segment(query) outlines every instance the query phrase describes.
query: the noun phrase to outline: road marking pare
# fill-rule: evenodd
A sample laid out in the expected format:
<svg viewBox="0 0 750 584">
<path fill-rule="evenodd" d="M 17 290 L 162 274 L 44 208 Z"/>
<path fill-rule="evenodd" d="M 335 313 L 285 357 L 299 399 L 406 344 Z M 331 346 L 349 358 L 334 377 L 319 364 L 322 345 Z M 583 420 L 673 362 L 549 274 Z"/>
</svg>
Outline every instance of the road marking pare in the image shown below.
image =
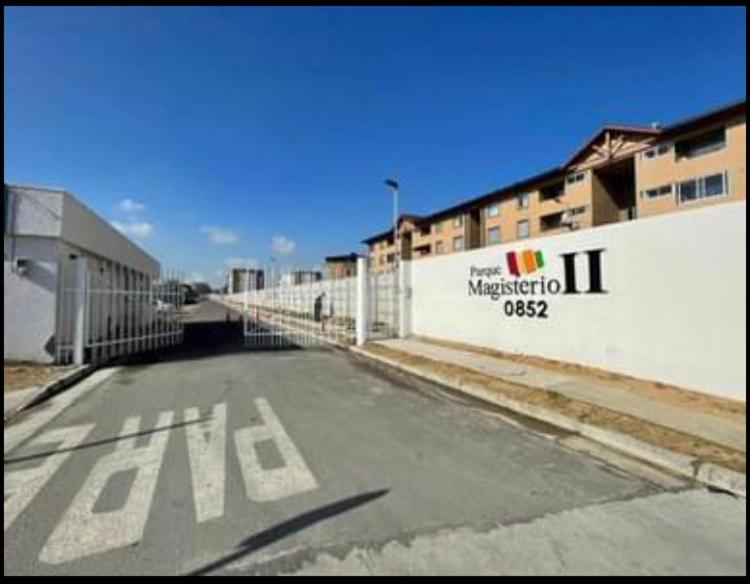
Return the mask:
<svg viewBox="0 0 750 584">
<path fill-rule="evenodd" d="M 196 407 L 185 410 L 186 434 L 197 521 L 200 523 L 207 520 L 220 517 L 224 514 L 226 432 L 226 404 L 217 404 L 213 409 L 211 419 L 199 422 L 199 412 Z"/>
<path fill-rule="evenodd" d="M 8 529 L 15 519 L 29 504 L 70 455 L 73 449 L 82 442 L 95 426 L 95 424 L 76 426 L 54 430 L 45 433 L 31 442 L 30 446 L 45 446 L 56 445 L 55 451 L 52 455 L 48 456 L 42 465 L 26 469 L 14 470 L 4 473 L 4 531 Z"/>
<path fill-rule="evenodd" d="M 312 473 L 266 400 L 260 398 L 255 400 L 256 406 L 264 421 L 263 425 L 249 427 L 237 431 L 235 435 L 236 444 L 248 498 L 260 502 L 277 500 L 315 489 L 318 485 Z M 261 466 L 255 444 L 272 439 L 285 463 L 281 468 L 264 470 Z"/>
<path fill-rule="evenodd" d="M 141 429 L 141 417 L 127 417 L 119 433 L 114 451 L 100 458 L 42 548 L 38 559 L 49 564 L 59 564 L 135 544 L 143 538 L 173 425 L 173 412 L 160 412 L 155 429 Z M 315 477 L 268 402 L 261 397 L 254 401 L 263 423 L 239 429 L 235 432 L 235 446 L 247 497 L 254 502 L 275 501 L 313 490 L 319 486 Z M 215 405 L 209 417 L 203 420 L 197 407 L 184 410 L 185 432 L 196 520 L 200 523 L 223 516 L 225 507 L 227 429 L 227 406 L 223 403 Z M 91 424 L 53 430 L 32 441 L 30 445 L 57 444 L 56 449 L 40 467 L 5 472 L 5 531 L 31 502 L 75 449 L 84 442 L 95 426 Z M 95 509 L 116 474 L 131 471 L 136 475 L 124 496 L 125 503 L 118 510 L 100 511 Z M 271 469 L 263 468 L 258 450 L 259 444 L 273 442 L 284 465 Z M 135 447 L 138 436 L 149 434 L 148 445 Z"/>
<path fill-rule="evenodd" d="M 142 538 L 162 463 L 173 417 L 173 412 L 162 412 L 159 416 L 156 430 L 147 446 L 135 447 L 141 419 L 133 416 L 125 421 L 115 451 L 101 458 L 96 465 L 64 516 L 51 535 L 40 554 L 40 561 L 56 564 L 136 543 Z M 94 512 L 94 508 L 110 478 L 117 473 L 133 469 L 137 472 L 124 506 L 118 510 L 106 512 Z"/>
</svg>

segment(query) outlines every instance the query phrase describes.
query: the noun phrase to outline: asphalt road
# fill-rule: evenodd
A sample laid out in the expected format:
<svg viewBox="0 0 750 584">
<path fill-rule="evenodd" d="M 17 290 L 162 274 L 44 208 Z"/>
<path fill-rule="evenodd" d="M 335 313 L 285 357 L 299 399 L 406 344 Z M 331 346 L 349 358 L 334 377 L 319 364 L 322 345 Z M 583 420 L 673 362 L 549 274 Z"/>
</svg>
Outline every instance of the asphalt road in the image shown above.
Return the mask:
<svg viewBox="0 0 750 584">
<path fill-rule="evenodd" d="M 5 510 L 4 574 L 76 575 L 91 574 L 416 573 L 610 573 L 745 574 L 745 501 L 727 495 L 682 487 L 668 490 L 635 474 L 566 447 L 552 429 L 529 424 L 417 380 L 371 366 L 343 352 L 323 348 L 285 351 L 248 351 L 242 346 L 239 322 L 226 322 L 227 309 L 207 301 L 192 314 L 183 348 L 123 365 L 4 455 Z"/>
</svg>

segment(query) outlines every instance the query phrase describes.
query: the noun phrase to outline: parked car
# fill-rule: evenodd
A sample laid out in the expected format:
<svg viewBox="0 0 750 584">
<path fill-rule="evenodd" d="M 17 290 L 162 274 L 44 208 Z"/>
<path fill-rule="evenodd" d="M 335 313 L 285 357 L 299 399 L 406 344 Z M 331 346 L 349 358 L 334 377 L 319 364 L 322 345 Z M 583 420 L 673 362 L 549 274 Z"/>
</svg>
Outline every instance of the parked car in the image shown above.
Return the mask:
<svg viewBox="0 0 750 584">
<path fill-rule="evenodd" d="M 200 297 L 198 293 L 192 285 L 188 284 L 181 284 L 180 286 L 182 294 L 182 298 L 183 304 L 194 304 L 200 301 Z"/>
</svg>

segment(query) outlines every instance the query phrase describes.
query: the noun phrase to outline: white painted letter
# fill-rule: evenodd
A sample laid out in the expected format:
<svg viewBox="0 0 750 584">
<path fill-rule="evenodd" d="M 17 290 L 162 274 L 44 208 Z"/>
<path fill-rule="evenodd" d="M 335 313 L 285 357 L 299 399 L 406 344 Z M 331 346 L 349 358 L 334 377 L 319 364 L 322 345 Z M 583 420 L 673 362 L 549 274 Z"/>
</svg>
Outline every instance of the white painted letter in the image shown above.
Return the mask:
<svg viewBox="0 0 750 584">
<path fill-rule="evenodd" d="M 147 446 L 135 448 L 136 438 L 140 425 L 140 417 L 126 418 L 115 451 L 100 459 L 64 516 L 51 535 L 38 557 L 43 562 L 57 564 L 133 544 L 142 538 L 152 502 L 170 431 L 173 416 L 173 412 L 163 412 L 159 415 L 157 426 Z M 133 469 L 137 471 L 124 507 L 118 510 L 107 512 L 93 512 L 94 507 L 112 475 Z"/>
<path fill-rule="evenodd" d="M 200 523 L 204 521 L 222 516 L 224 512 L 226 429 L 226 404 L 217 404 L 213 409 L 212 420 L 199 422 L 199 412 L 197 408 L 190 408 L 185 411 L 186 433 L 189 458 L 197 520 Z"/>
<path fill-rule="evenodd" d="M 265 424 L 237 430 L 235 440 L 248 498 L 260 502 L 277 500 L 317 488 L 317 482 L 297 449 L 266 400 L 261 398 L 255 400 L 256 406 Z M 264 470 L 261 466 L 256 449 L 256 443 L 273 440 L 285 464 L 282 468 Z"/>
<path fill-rule="evenodd" d="M 73 449 L 81 443 L 96 425 L 81 425 L 49 431 L 30 442 L 31 446 L 57 444 L 54 452 L 50 453 L 42 465 L 28 469 L 12 470 L 4 474 L 4 532 L 10 526 L 15 519 L 29 504 L 63 463 L 70 455 Z"/>
</svg>

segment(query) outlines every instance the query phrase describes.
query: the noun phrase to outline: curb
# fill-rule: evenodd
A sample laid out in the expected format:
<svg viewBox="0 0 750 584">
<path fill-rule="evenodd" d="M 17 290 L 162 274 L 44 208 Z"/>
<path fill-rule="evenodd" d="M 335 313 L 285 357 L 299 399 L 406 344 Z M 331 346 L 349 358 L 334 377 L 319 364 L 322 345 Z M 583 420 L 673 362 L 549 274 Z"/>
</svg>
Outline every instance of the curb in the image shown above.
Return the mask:
<svg viewBox="0 0 750 584">
<path fill-rule="evenodd" d="M 372 353 L 360 347 L 353 346 L 348 349 L 356 355 L 379 362 L 429 381 L 472 395 L 472 396 L 563 429 L 575 432 L 598 443 L 636 458 L 715 488 L 746 498 L 746 475 L 691 456 L 678 453 L 647 443 L 628 435 L 591 425 L 558 413 L 543 407 L 518 401 L 488 390 L 480 385 L 473 383 L 466 383 L 401 363 L 396 360 Z"/>
<path fill-rule="evenodd" d="M 42 403 L 74 385 L 95 371 L 98 367 L 94 365 L 83 365 L 77 367 L 64 376 L 49 383 L 43 386 L 35 393 L 7 414 L 4 415 L 4 424 L 13 419 L 20 414 Z"/>
</svg>

